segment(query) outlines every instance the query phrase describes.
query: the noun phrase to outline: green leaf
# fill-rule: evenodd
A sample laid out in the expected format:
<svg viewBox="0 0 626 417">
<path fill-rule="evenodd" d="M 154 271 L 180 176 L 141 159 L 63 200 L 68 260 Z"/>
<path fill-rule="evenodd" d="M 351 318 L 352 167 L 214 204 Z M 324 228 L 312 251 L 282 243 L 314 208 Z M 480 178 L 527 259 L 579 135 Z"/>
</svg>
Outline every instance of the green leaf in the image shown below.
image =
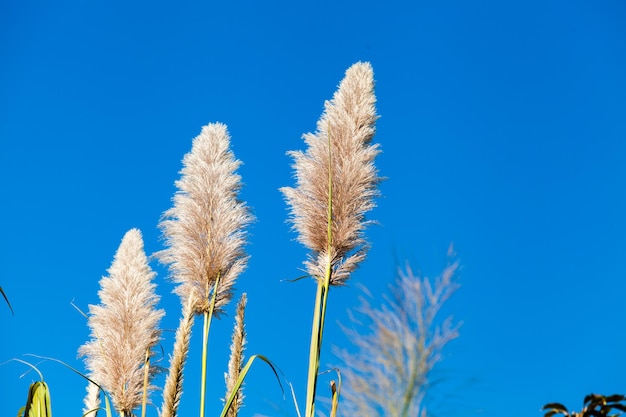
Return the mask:
<svg viewBox="0 0 626 417">
<path fill-rule="evenodd" d="M 38 381 L 31 384 L 24 412 L 24 417 L 52 417 L 50 399 L 50 395 L 48 387 L 46 383 L 42 381 Z"/>
<path fill-rule="evenodd" d="M 112 417 L 111 405 L 109 400 L 108 396 L 105 395 L 105 408 L 107 417 Z"/>
<path fill-rule="evenodd" d="M 284 389 L 281 382 L 277 371 L 277 367 L 267 358 L 264 356 L 256 354 L 250 357 L 245 366 L 243 367 L 241 372 L 230 395 L 225 404 L 220 417 L 225 417 L 233 402 L 243 382 L 249 371 L 254 360 L 258 358 L 262 360 L 270 366 L 275 375 L 280 387 L 284 398 Z"/>
<path fill-rule="evenodd" d="M 71 366 L 60 360 L 55 358 L 37 355 L 35 354 L 24 354 L 24 356 L 29 356 L 34 357 L 40 359 L 53 361 L 58 363 L 64 366 L 75 373 L 79 375 L 88 381 L 99 387 L 105 394 L 106 392 L 101 386 L 90 378 Z M 24 363 L 28 363 L 27 362 L 16 359 L 13 359 Z"/>
<path fill-rule="evenodd" d="M 89 410 L 82 415 L 82 417 L 88 417 L 86 416 L 95 417 L 97 416 L 97 410 L 98 412 L 101 408 L 99 407 L 97 408 L 96 408 Z"/>
<path fill-rule="evenodd" d="M 305 278 L 308 278 L 312 275 L 306 274 L 308 275 L 303 275 L 299 277 L 292 279 L 285 279 L 280 281 L 284 281 L 291 282 L 291 283 L 299 281 Z"/>
<path fill-rule="evenodd" d="M 104 394 L 107 414 L 107 417 L 112 417 L 109 399 L 109 395 L 107 391 L 103 389 L 103 387 L 87 376 L 71 366 L 60 360 L 55 358 L 42 356 L 33 354 L 25 354 L 25 356 L 29 356 L 41 359 L 53 361 L 58 363 L 64 366 L 75 373 L 97 386 L 101 391 Z M 39 372 L 34 366 L 24 361 L 17 359 L 12 359 L 20 362 L 25 363 L 29 365 Z"/>
</svg>

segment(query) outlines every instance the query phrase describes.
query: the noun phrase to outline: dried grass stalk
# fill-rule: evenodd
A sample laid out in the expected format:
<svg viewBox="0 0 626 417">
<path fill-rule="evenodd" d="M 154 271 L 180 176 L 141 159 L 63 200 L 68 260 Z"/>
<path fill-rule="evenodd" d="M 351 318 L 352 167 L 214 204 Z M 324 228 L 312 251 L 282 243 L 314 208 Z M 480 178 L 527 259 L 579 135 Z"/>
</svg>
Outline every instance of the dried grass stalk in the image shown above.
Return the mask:
<svg viewBox="0 0 626 417">
<path fill-rule="evenodd" d="M 192 150 L 184 156 L 180 180 L 175 182 L 178 190 L 173 199 L 174 206 L 165 212 L 160 225 L 169 248 L 159 253 L 160 259 L 169 266 L 174 282 L 178 284 L 175 292 L 183 299 L 183 305 L 193 293 L 195 314 L 209 312 L 211 293 L 215 283 L 219 278 L 214 313 L 219 314 L 232 297 L 232 288 L 236 278 L 245 268 L 248 258 L 243 250 L 247 235 L 245 228 L 254 220 L 247 207 L 238 197 L 241 186 L 241 178 L 235 172 L 242 163 L 234 157 L 229 147 L 230 138 L 225 125 L 216 123 L 207 125 L 193 141 Z"/>
<path fill-rule="evenodd" d="M 375 206 L 373 198 L 379 194 L 377 187 L 380 180 L 373 161 L 379 152 L 378 145 L 371 143 L 375 130 L 376 116 L 373 73 L 370 63 L 357 63 L 349 68 L 332 100 L 325 102 L 325 110 L 317 125 L 316 133 L 303 135 L 308 148 L 306 152 L 296 151 L 288 152 L 294 159 L 295 176 L 297 183 L 295 188 L 285 187 L 281 189 L 291 209 L 291 220 L 293 227 L 299 234 L 299 241 L 312 251 L 305 265 L 310 275 L 321 280 L 330 261 L 332 268 L 331 285 L 341 285 L 364 258 L 367 248 L 363 233 L 368 223 L 364 215 Z M 328 232 L 329 201 L 332 221 Z"/>
<path fill-rule="evenodd" d="M 183 314 L 176 332 L 173 353 L 170 357 L 170 365 L 163 392 L 163 404 L 161 412 L 161 417 L 176 417 L 182 394 L 183 380 L 183 372 L 186 360 L 188 356 L 191 336 L 194 320 L 193 299 L 189 299 L 183 310 Z"/>
<path fill-rule="evenodd" d="M 92 379 L 101 385 L 111 396 L 115 408 L 122 416 L 129 416 L 142 402 L 144 374 L 143 369 L 146 351 L 151 349 L 158 343 L 160 336 L 158 326 L 164 312 L 155 308 L 160 298 L 155 294 L 155 286 L 152 282 L 155 274 L 149 267 L 147 258 L 144 252 L 142 236 L 139 230 L 133 228 L 125 234 L 106 277 L 101 278 L 99 296 L 102 304 L 89 306 L 89 313 L 88 325 L 91 330 L 91 340 L 79 349 L 79 354 L 85 357 L 86 366 Z M 157 368 L 152 367 L 150 379 L 154 376 Z M 148 387 L 149 391 L 154 387 Z"/>
<path fill-rule="evenodd" d="M 232 337 L 230 356 L 228 366 L 228 371 L 225 375 L 226 388 L 225 401 L 229 398 L 235 387 L 243 366 L 245 345 L 246 345 L 246 335 L 244 321 L 247 297 L 244 292 L 237 306 L 236 321 Z M 237 417 L 239 410 L 243 403 L 244 396 L 241 388 L 239 388 L 234 400 L 228 412 L 227 417 Z"/>
</svg>

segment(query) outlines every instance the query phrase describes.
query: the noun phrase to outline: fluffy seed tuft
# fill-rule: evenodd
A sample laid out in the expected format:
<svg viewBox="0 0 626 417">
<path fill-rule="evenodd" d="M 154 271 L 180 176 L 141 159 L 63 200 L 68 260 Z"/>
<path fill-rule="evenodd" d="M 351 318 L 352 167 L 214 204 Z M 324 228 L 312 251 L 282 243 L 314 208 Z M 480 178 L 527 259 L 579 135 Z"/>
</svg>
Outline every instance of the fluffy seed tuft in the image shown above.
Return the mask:
<svg viewBox="0 0 626 417">
<path fill-rule="evenodd" d="M 155 293 L 155 285 L 152 280 L 156 274 L 150 269 L 144 250 L 141 232 L 137 229 L 131 229 L 124 236 L 111 266 L 108 271 L 109 275 L 101 278 L 99 296 L 102 304 L 89 306 L 89 313 L 88 325 L 91 331 L 91 340 L 79 349 L 79 354 L 85 357 L 85 362 L 91 378 L 102 386 L 111 396 L 115 408 L 121 415 L 131 415 L 133 410 L 141 404 L 144 384 L 143 369 L 146 353 L 158 343 L 160 336 L 158 325 L 165 312 L 156 309 L 159 298 Z M 157 368 L 150 368 L 150 377 L 154 376 Z"/>
<path fill-rule="evenodd" d="M 297 183 L 296 188 L 286 187 L 281 189 L 290 207 L 290 219 L 294 228 L 299 234 L 299 241 L 312 251 L 305 264 L 309 274 L 318 279 L 323 278 L 328 261 L 332 266 L 331 286 L 344 284 L 350 274 L 366 256 L 367 244 L 363 235 L 368 222 L 364 217 L 375 205 L 373 198 L 379 194 L 377 187 L 381 180 L 373 161 L 380 151 L 377 145 L 371 143 L 375 130 L 376 119 L 373 71 L 369 63 L 357 63 L 348 69 L 333 98 L 325 103 L 325 110 L 317 125 L 316 133 L 303 135 L 308 148 L 306 152 L 296 151 L 288 152 L 294 159 L 295 178 Z M 332 216 L 330 235 L 328 231 L 329 192 L 332 198 L 331 206 Z"/>
<path fill-rule="evenodd" d="M 174 206 L 165 212 L 160 225 L 168 248 L 158 254 L 162 262 L 169 265 L 173 281 L 178 284 L 175 292 L 181 297 L 183 305 L 190 296 L 194 296 L 193 309 L 197 315 L 209 311 L 211 295 L 215 282 L 219 279 L 215 309 L 217 316 L 232 297 L 232 290 L 236 277 L 245 269 L 248 258 L 243 249 L 247 235 L 245 228 L 253 221 L 253 217 L 244 203 L 237 198 L 242 184 L 240 176 L 235 173 L 241 163 L 229 149 L 230 139 L 225 124 L 215 123 L 207 125 L 193 141 L 192 150 L 184 156 L 180 180 L 175 182 L 178 190 L 173 199 Z"/>
</svg>

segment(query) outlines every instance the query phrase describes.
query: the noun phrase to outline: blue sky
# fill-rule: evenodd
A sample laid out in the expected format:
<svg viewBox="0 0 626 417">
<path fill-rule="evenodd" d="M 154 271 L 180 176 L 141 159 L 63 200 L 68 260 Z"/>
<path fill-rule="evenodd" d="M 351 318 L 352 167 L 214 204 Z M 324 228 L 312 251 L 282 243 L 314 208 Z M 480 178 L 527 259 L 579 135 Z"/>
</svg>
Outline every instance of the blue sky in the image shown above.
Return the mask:
<svg viewBox="0 0 626 417">
<path fill-rule="evenodd" d="M 284 282 L 299 275 L 306 254 L 286 225 L 287 209 L 277 188 L 294 184 L 287 151 L 305 147 L 300 135 L 313 130 L 324 106 L 351 63 L 370 60 L 375 71 L 379 118 L 375 140 L 384 150 L 376 162 L 384 181 L 377 207 L 370 216 L 379 222 L 367 232 L 373 249 L 348 286 L 332 291 L 322 362 L 332 363 L 331 345 L 347 346 L 336 322 L 347 322 L 347 309 L 358 305 L 358 282 L 380 295 L 394 278 L 395 265 L 406 262 L 428 275 L 436 275 L 444 265 L 447 246 L 453 241 L 462 264 L 461 287 L 446 309 L 463 323 L 460 338 L 451 343 L 438 372 L 447 382 L 434 391 L 430 406 L 437 415 L 539 417 L 542 404 L 557 400 L 577 410 L 587 393 L 625 393 L 626 283 L 626 164 L 626 26 L 626 6 L 620 1 L 429 2 L 419 1 L 212 2 L 6 1 L 0 4 L 0 227 L 1 233 L 0 283 L 13 304 L 15 316 L 0 305 L 2 331 L 0 362 L 29 353 L 55 357 L 83 370 L 75 351 L 89 337 L 85 320 L 70 303 L 84 310 L 97 301 L 98 281 L 108 268 L 124 233 L 133 226 L 142 229 L 148 254 L 163 248 L 157 225 L 161 213 L 169 208 L 182 158 L 203 125 L 217 121 L 227 123 L 245 186 L 242 193 L 258 220 L 251 229 L 249 269 L 238 279 L 237 290 L 248 292 L 248 354 L 261 353 L 273 359 L 292 382 L 303 404 L 314 287 L 310 281 Z M 246 385 L 247 405 L 241 415 L 295 415 L 292 404 L 283 400 L 270 370 L 259 365 Z M 52 390 L 53 413 L 79 416 L 85 381 L 56 363 L 39 364 Z M 209 411 L 215 415 L 222 391 L 233 314 L 212 325 L 210 347 Z M 15 362 L 0 366 L 0 415 L 14 415 L 25 400 L 33 374 L 18 378 L 27 369 Z M 197 413 L 200 325 L 196 326 L 180 415 Z M 165 330 L 177 327 L 180 304 L 163 268 L 155 263 Z M 162 346 L 168 354 L 174 333 L 166 331 Z"/>
</svg>

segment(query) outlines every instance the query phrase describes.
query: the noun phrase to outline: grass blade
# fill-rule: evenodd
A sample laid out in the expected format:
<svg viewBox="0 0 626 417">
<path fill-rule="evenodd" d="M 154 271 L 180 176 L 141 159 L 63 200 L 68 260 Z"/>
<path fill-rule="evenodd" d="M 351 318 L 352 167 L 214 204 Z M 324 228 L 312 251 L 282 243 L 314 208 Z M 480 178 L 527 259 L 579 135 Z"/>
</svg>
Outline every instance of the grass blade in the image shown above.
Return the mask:
<svg viewBox="0 0 626 417">
<path fill-rule="evenodd" d="M 13 309 L 6 294 L 2 288 L 1 286 L 0 288 L 0 292 L 5 300 L 13 315 L 15 314 Z"/>
<path fill-rule="evenodd" d="M 227 414 L 237 394 L 255 359 L 260 359 L 269 365 L 275 375 L 280 387 L 284 398 L 284 389 L 280 380 L 277 370 L 278 369 L 269 359 L 262 355 L 257 354 L 250 357 L 246 364 L 243 368 L 230 395 L 225 404 L 220 417 L 225 417 Z"/>
<path fill-rule="evenodd" d="M 42 381 L 37 381 L 30 385 L 27 401 L 24 411 L 24 417 L 52 417 L 50 397 L 49 389 L 46 383 Z"/>
</svg>

